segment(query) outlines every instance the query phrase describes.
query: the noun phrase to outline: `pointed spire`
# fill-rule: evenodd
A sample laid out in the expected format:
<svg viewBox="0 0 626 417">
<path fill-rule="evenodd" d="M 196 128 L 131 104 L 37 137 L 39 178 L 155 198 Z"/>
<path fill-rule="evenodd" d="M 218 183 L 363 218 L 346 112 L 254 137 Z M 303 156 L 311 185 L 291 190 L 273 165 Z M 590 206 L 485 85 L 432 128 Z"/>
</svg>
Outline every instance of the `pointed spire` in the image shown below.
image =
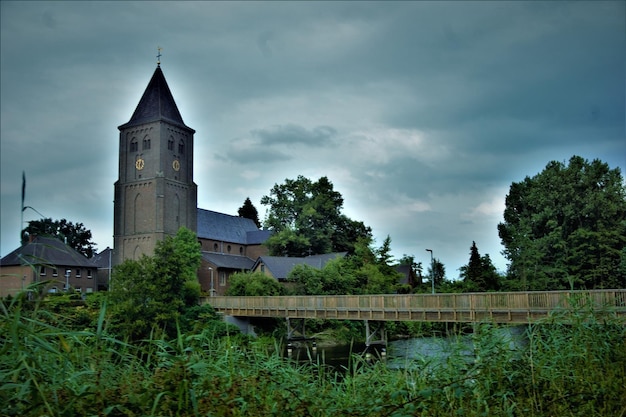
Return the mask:
<svg viewBox="0 0 626 417">
<path fill-rule="evenodd" d="M 156 69 L 140 101 L 129 122 L 118 127 L 120 129 L 136 125 L 162 120 L 193 130 L 185 125 L 172 95 L 159 64 Z"/>
</svg>

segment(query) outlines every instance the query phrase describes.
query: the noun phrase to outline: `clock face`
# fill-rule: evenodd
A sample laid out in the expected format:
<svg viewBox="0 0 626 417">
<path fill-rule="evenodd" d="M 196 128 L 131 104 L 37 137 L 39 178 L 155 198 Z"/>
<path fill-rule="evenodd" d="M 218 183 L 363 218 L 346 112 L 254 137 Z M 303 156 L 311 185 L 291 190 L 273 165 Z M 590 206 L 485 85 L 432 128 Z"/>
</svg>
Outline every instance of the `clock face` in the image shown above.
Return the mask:
<svg viewBox="0 0 626 417">
<path fill-rule="evenodd" d="M 172 166 L 175 171 L 179 171 L 180 167 L 180 162 L 178 160 L 174 160 L 172 164 Z"/>
<path fill-rule="evenodd" d="M 142 170 L 144 168 L 145 164 L 144 160 L 141 158 L 140 158 L 136 160 L 135 166 L 137 170 Z"/>
</svg>

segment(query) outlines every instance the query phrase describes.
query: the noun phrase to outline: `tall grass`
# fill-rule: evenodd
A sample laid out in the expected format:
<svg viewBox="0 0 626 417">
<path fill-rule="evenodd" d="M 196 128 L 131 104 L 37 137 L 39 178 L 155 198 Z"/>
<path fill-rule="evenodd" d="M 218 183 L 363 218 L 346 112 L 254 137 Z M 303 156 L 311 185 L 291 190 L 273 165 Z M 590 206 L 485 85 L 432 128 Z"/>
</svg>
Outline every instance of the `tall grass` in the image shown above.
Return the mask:
<svg viewBox="0 0 626 417">
<path fill-rule="evenodd" d="M 221 336 L 211 326 L 192 334 L 179 333 L 175 339 L 150 339 L 139 345 L 129 344 L 107 335 L 106 308 L 102 308 L 93 330 L 71 331 L 50 323 L 50 312 L 26 306 L 24 299 L 19 298 L 1 305 L 0 343 L 0 414 L 8 416 L 382 416 L 618 416 L 626 414 L 626 331 L 624 326 L 610 317 L 598 319 L 588 312 L 578 312 L 567 322 L 558 316 L 527 327 L 528 343 L 512 350 L 502 332 L 490 324 L 477 325 L 473 337 L 473 353 L 468 357 L 467 346 L 460 344 L 440 363 L 431 358 L 421 358 L 403 369 L 391 369 L 382 362 L 370 364 L 355 356 L 355 364 L 340 378 L 321 363 L 296 364 L 279 356 L 281 349 L 231 335 Z"/>
</svg>

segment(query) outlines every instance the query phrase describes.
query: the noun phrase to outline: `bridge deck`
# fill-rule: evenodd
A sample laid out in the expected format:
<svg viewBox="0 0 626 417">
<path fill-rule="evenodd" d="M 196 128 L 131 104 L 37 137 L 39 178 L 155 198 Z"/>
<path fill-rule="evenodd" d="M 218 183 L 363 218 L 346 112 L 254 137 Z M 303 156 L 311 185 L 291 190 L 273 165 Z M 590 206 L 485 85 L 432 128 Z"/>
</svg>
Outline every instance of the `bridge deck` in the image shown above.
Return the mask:
<svg viewBox="0 0 626 417">
<path fill-rule="evenodd" d="M 233 316 L 256 317 L 275 317 L 391 321 L 467 322 L 490 321 L 504 323 L 524 323 L 546 317 L 560 310 L 568 310 L 572 308 L 589 309 L 608 314 L 614 314 L 626 323 L 626 289 L 613 290 L 526 292 L 466 293 L 442 294 L 382 295 L 305 296 L 204 297 L 203 303 L 208 303 L 217 311 Z"/>
</svg>

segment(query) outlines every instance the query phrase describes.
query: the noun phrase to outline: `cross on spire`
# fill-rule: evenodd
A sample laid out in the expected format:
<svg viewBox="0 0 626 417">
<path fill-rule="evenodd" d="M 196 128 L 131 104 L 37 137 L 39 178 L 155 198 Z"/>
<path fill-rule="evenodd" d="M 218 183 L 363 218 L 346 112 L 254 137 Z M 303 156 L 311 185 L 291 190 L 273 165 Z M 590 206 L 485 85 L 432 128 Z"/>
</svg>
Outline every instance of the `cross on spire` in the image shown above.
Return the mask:
<svg viewBox="0 0 626 417">
<path fill-rule="evenodd" d="M 156 57 L 157 57 L 157 65 L 160 66 L 160 59 L 162 55 L 161 54 L 162 47 L 161 49 L 160 45 L 157 49 L 158 49 L 158 53 Z"/>
</svg>

